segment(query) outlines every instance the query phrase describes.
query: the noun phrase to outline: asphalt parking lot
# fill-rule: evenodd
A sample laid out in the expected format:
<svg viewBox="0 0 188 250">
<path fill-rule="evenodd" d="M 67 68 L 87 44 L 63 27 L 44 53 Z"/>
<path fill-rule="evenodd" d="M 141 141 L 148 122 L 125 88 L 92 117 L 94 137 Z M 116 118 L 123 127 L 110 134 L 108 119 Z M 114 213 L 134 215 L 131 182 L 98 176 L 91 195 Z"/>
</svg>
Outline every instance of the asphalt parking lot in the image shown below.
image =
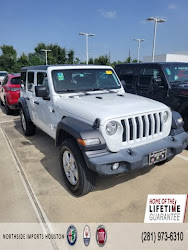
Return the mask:
<svg viewBox="0 0 188 250">
<path fill-rule="evenodd" d="M 0 132 L 9 143 L 9 149 L 13 150 L 11 157 L 16 159 L 22 169 L 33 192 L 37 200 L 48 219 L 51 223 L 64 222 L 81 222 L 85 223 L 100 222 L 143 222 L 144 220 L 146 202 L 148 194 L 188 194 L 188 151 L 181 152 L 181 155 L 175 157 L 172 161 L 160 166 L 147 167 L 138 171 L 119 176 L 105 177 L 97 177 L 96 186 L 95 190 L 84 197 L 76 198 L 71 195 L 67 190 L 63 182 L 59 162 L 59 149 L 55 147 L 53 139 L 38 129 L 36 135 L 27 138 L 23 135 L 18 115 L 8 116 L 4 113 L 4 107 L 0 107 Z M 0 212 L 0 222 L 5 221 L 5 215 Z M 25 204 L 19 199 L 20 208 L 25 209 Z M 14 222 L 15 216 L 7 218 L 7 222 Z M 10 178 L 10 171 L 14 171 L 11 165 L 9 172 L 4 178 Z M 5 155 L 0 149 L 0 159 L 4 159 Z M 4 141 L 0 140 L 0 148 L 4 148 Z M 188 222 L 188 213 L 187 213 L 185 222 Z M 17 183 L 13 189 L 19 188 Z M 34 215 L 31 221 L 35 222 Z M 23 185 L 20 178 L 20 185 Z M 33 209 L 31 204 L 30 210 Z M 2 197 L 3 191 L 0 195 Z"/>
</svg>

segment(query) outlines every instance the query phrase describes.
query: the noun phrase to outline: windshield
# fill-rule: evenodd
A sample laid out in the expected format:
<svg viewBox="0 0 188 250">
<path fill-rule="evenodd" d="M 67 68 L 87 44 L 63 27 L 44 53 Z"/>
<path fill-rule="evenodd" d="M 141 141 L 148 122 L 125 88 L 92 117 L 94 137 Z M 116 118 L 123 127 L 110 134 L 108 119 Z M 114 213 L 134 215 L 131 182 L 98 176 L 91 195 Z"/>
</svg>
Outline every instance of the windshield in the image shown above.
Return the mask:
<svg viewBox="0 0 188 250">
<path fill-rule="evenodd" d="M 172 65 L 164 66 L 164 71 L 167 78 L 169 82 L 173 84 L 177 83 L 181 83 L 183 82 L 188 83 L 188 64 L 182 65 L 184 64 L 174 64 Z"/>
<path fill-rule="evenodd" d="M 117 89 L 121 88 L 121 86 L 117 78 L 114 73 L 111 69 L 68 69 L 64 70 L 56 70 L 52 71 L 52 77 L 55 91 L 58 93 L 63 92 L 70 92 L 87 91 L 109 89 Z"/>
<path fill-rule="evenodd" d="M 2 72 L 4 73 L 0 72 L 0 76 L 6 76 L 8 74 L 6 72 Z"/>
</svg>

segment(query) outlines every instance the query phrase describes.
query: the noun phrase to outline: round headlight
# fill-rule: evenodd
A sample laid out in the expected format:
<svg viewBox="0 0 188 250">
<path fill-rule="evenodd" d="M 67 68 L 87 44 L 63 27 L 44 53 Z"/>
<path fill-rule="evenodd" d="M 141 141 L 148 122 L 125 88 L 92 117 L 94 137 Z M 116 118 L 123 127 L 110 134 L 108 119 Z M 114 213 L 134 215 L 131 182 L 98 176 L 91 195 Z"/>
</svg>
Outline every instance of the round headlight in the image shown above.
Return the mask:
<svg viewBox="0 0 188 250">
<path fill-rule="evenodd" d="M 112 135 L 116 133 L 117 129 L 117 122 L 113 121 L 110 121 L 106 126 L 106 132 L 108 135 Z"/>
<path fill-rule="evenodd" d="M 166 110 L 163 114 L 163 122 L 165 123 L 168 119 L 168 112 Z"/>
</svg>

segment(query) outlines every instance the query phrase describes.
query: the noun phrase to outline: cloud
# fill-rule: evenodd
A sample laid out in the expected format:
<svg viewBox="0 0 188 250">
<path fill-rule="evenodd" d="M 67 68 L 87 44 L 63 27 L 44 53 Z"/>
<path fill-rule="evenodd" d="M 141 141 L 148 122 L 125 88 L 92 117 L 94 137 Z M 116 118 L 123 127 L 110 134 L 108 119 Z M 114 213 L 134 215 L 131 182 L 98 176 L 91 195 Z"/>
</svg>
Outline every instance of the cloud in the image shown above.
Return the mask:
<svg viewBox="0 0 188 250">
<path fill-rule="evenodd" d="M 108 11 L 100 9 L 98 11 L 104 18 L 111 19 L 115 19 L 117 16 L 117 11 L 113 10 L 114 11 Z"/>
<path fill-rule="evenodd" d="M 170 4 L 168 7 L 169 10 L 173 10 L 177 9 L 178 6 L 174 4 Z"/>
</svg>

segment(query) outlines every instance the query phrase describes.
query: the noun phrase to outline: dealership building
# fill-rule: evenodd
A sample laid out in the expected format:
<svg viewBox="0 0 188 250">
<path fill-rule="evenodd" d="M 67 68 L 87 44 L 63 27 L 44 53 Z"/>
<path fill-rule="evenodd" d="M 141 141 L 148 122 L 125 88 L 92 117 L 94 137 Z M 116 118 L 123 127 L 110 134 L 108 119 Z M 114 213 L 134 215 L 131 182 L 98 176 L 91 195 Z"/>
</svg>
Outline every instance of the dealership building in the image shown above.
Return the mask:
<svg viewBox="0 0 188 250">
<path fill-rule="evenodd" d="M 184 62 L 188 63 L 188 54 L 163 54 L 161 55 L 156 55 L 155 58 L 155 62 Z M 152 56 L 144 56 L 143 58 L 143 62 L 152 62 Z"/>
</svg>

